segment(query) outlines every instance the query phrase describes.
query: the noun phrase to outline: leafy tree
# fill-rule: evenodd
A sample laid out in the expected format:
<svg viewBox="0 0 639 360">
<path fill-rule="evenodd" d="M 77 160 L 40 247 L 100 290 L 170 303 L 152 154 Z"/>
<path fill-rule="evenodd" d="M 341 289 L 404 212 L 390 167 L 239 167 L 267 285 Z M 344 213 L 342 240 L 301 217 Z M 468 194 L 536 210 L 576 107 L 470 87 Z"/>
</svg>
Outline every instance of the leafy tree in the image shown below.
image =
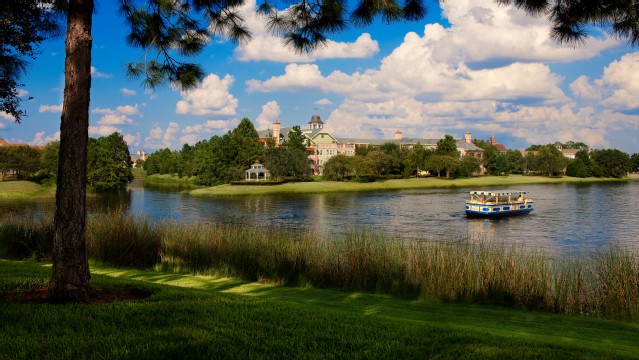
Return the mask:
<svg viewBox="0 0 639 360">
<path fill-rule="evenodd" d="M 60 141 L 53 141 L 47 144 L 46 144 L 41 157 L 41 171 L 50 176 L 55 177 L 57 176 L 58 165 L 59 151 Z"/>
<path fill-rule="evenodd" d="M 508 172 L 521 174 L 524 170 L 524 159 L 523 155 L 520 151 L 516 150 L 508 150 L 505 155 L 506 160 L 508 165 Z"/>
<path fill-rule="evenodd" d="M 3 180 L 9 172 L 14 172 L 18 179 L 27 179 L 39 169 L 41 152 L 33 147 L 25 146 L 12 146 L 10 147 L 0 147 L 0 165 L 1 179 Z"/>
<path fill-rule="evenodd" d="M 353 157 L 349 157 L 344 155 L 339 154 L 330 158 L 324 165 L 323 174 L 324 179 L 331 181 L 340 181 L 345 179 L 351 172 L 352 165 L 352 161 Z"/>
<path fill-rule="evenodd" d="M 566 169 L 566 174 L 567 176 L 583 178 L 588 177 L 589 173 L 588 168 L 581 159 L 575 159 L 568 162 Z"/>
<path fill-rule="evenodd" d="M 432 170 L 437 173 L 437 177 L 441 177 L 442 171 L 446 170 L 448 163 L 452 163 L 449 158 L 453 157 L 446 155 L 435 154 L 426 160 L 426 167 L 428 170 Z"/>
<path fill-rule="evenodd" d="M 308 159 L 306 151 L 298 148 L 291 148 L 283 146 L 266 149 L 264 153 L 265 165 L 270 171 L 272 175 L 278 178 L 281 178 L 285 176 L 304 176 L 308 171 Z"/>
<path fill-rule="evenodd" d="M 131 159 L 127 143 L 120 134 L 116 132 L 108 136 L 95 139 L 89 138 L 87 183 L 96 191 L 108 191 L 124 187 L 133 180 L 131 168 Z"/>
<path fill-rule="evenodd" d="M 399 159 L 393 156 L 378 150 L 368 152 L 366 156 L 373 169 L 374 175 L 380 176 L 392 173 L 397 173 L 400 168 L 400 163 Z"/>
<path fill-rule="evenodd" d="M 20 107 L 22 99 L 18 90 L 23 84 L 19 83 L 20 77 L 26 73 L 28 59 L 34 59 L 38 53 L 38 47 L 40 43 L 50 37 L 57 35 L 59 29 L 52 12 L 39 5 L 35 0 L 8 0 L 0 2 L 0 99 L 0 112 L 5 112 L 13 117 L 16 122 L 20 122 L 25 113 Z"/>
<path fill-rule="evenodd" d="M 369 151 L 375 150 L 375 147 L 370 145 L 369 145 L 365 147 L 363 146 L 357 146 L 355 149 L 355 155 L 364 156 L 366 156 L 367 155 Z"/>
<path fill-rule="evenodd" d="M 479 173 L 481 170 L 481 163 L 479 159 L 470 153 L 467 153 L 462 157 L 459 169 L 459 175 L 466 177 L 472 176 Z"/>
<path fill-rule="evenodd" d="M 461 153 L 457 149 L 457 145 L 456 141 L 452 136 L 447 134 L 444 138 L 440 139 L 437 143 L 437 147 L 435 152 L 439 155 L 445 155 L 457 158 L 459 159 Z"/>
<path fill-rule="evenodd" d="M 91 80 L 92 16 L 94 9 L 94 0 L 43 0 L 65 10 L 67 18 L 67 38 L 65 44 L 65 82 L 60 132 L 60 155 L 56 194 L 55 231 L 52 255 L 53 264 L 50 288 L 51 298 L 63 301 L 87 301 L 91 295 L 89 268 L 85 250 L 86 197 L 88 126 Z M 151 88 L 170 82 L 183 89 L 193 88 L 204 77 L 204 72 L 199 65 L 180 61 L 174 55 L 193 55 L 199 53 L 213 36 L 224 36 L 235 42 L 249 39 L 250 33 L 237 11 L 244 1 L 192 0 L 174 1 L 146 0 L 137 9 L 133 0 L 120 0 L 121 12 L 132 30 L 127 39 L 131 45 L 142 49 L 148 60 L 130 63 L 127 68 L 130 76 L 142 78 L 143 83 Z M 347 17 L 348 11 L 343 1 L 320 0 L 312 5 L 305 1 L 293 4 L 290 11 L 280 12 L 266 0 L 260 7 L 260 11 L 267 16 L 273 29 L 284 38 L 285 43 L 300 52 L 308 52 L 326 43 L 326 35 L 342 31 L 348 27 Z M 359 0 L 350 15 L 350 23 L 359 26 L 369 25 L 378 15 L 388 22 L 403 20 L 417 20 L 425 17 L 426 9 L 420 0 L 406 0 L 401 7 L 395 0 L 379 1 Z"/>
<path fill-rule="evenodd" d="M 300 150 L 306 153 L 307 144 L 307 140 L 300 127 L 301 126 L 295 126 L 288 132 L 288 138 L 283 145 L 291 149 L 295 149 Z"/>
<path fill-rule="evenodd" d="M 617 149 L 606 149 L 602 150 L 596 150 L 591 153 L 592 160 L 603 170 L 602 176 L 618 178 L 626 176 L 627 174 L 630 162 L 630 157 L 625 153 Z"/>
<path fill-rule="evenodd" d="M 498 149 L 494 145 L 485 143 L 483 145 L 484 152 L 483 156 L 484 166 L 489 174 L 497 175 L 501 173 L 498 164 L 499 160 L 502 156 Z"/>
<path fill-rule="evenodd" d="M 562 173 L 564 168 L 566 165 L 566 159 L 560 151 L 552 144 L 542 146 L 539 150 L 539 154 L 536 156 L 536 164 L 537 168 L 540 172 L 548 175 L 549 176 L 557 175 Z"/>
<path fill-rule="evenodd" d="M 350 159 L 352 172 L 356 178 L 363 176 L 369 176 L 375 174 L 375 167 L 373 163 L 372 164 L 372 159 L 368 156 L 355 155 Z"/>
<path fill-rule="evenodd" d="M 589 30 L 594 26 L 599 26 L 622 38 L 626 38 L 630 44 L 639 45 L 639 19 L 636 1 L 599 0 L 593 1 L 582 0 L 578 1 L 552 0 L 497 0 L 503 4 L 512 4 L 523 9 L 533 16 L 546 15 L 551 23 L 551 37 L 560 42 L 571 43 L 579 43 L 584 42 Z"/>
<path fill-rule="evenodd" d="M 0 145 L 0 180 L 4 180 L 7 175 L 12 169 L 12 163 L 11 156 L 9 152 L 10 148 L 8 147 L 1 147 Z"/>
<path fill-rule="evenodd" d="M 635 153 L 630 157 L 629 170 L 629 171 L 634 173 L 639 172 L 639 153 Z"/>
<path fill-rule="evenodd" d="M 422 144 L 418 142 L 412 148 L 408 153 L 405 160 L 405 166 L 410 170 L 411 174 L 416 174 L 417 172 L 418 176 L 420 171 L 425 169 L 425 165 L 428 158 L 432 153 L 432 151 L 424 148 Z"/>
</svg>

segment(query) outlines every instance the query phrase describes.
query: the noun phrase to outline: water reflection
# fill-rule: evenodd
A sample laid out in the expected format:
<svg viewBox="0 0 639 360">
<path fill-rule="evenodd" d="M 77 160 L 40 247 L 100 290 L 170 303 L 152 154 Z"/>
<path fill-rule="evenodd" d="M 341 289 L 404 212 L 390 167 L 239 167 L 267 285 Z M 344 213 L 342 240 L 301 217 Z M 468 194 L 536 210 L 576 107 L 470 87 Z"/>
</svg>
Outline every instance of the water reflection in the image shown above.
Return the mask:
<svg viewBox="0 0 639 360">
<path fill-rule="evenodd" d="M 639 182 L 572 185 L 570 184 L 517 186 L 530 192 L 535 201 L 535 210 L 529 215 L 490 220 L 482 219 L 467 219 L 464 213 L 464 202 L 470 189 L 431 189 L 384 192 L 259 196 L 219 198 L 198 198 L 179 192 L 135 186 L 119 193 L 98 195 L 88 198 L 88 211 L 99 212 L 118 208 L 156 220 L 168 219 L 191 222 L 197 221 L 210 223 L 237 224 L 244 226 L 271 226 L 321 234 L 343 234 L 353 231 L 362 231 L 420 239 L 433 239 L 449 241 L 493 242 L 528 246 L 560 253 L 578 253 L 591 249 L 601 248 L 618 243 L 639 250 L 639 213 L 636 200 L 639 194 Z M 0 202 L 0 210 L 53 211 L 54 205 L 51 200 L 34 202 Z"/>
</svg>

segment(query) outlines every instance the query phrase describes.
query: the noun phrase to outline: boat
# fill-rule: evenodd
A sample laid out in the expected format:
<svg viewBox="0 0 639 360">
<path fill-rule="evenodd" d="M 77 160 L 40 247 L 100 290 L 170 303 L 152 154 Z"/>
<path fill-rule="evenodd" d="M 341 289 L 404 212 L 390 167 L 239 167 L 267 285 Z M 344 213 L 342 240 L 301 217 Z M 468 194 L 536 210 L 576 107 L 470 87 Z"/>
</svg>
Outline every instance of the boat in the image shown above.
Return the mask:
<svg viewBox="0 0 639 360">
<path fill-rule="evenodd" d="M 466 200 L 466 213 L 467 217 L 496 217 L 512 215 L 521 215 L 530 213 L 533 209 L 534 200 L 527 197 L 527 191 L 501 190 L 493 191 L 470 191 L 470 200 Z"/>
</svg>

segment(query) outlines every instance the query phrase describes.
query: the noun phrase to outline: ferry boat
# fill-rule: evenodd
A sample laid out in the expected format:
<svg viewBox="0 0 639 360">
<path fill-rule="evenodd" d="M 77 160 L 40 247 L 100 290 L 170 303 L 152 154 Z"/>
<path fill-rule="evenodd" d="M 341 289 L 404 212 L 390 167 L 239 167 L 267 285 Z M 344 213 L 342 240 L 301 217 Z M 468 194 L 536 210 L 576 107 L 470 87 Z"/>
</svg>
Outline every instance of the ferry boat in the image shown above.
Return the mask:
<svg viewBox="0 0 639 360">
<path fill-rule="evenodd" d="M 494 191 L 470 191 L 470 200 L 466 200 L 466 213 L 467 217 L 496 217 L 509 215 L 528 214 L 533 210 L 533 205 L 534 201 L 530 198 L 526 197 L 527 192 L 523 191 L 503 190 L 498 190 Z"/>
</svg>

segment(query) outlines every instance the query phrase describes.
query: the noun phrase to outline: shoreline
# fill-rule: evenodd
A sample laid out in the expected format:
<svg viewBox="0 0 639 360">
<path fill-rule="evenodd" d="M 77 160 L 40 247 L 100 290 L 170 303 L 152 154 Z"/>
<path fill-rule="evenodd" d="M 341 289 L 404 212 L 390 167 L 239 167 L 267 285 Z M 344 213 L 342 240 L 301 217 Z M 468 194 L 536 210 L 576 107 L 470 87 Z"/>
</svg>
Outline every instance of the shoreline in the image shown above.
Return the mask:
<svg viewBox="0 0 639 360">
<path fill-rule="evenodd" d="M 476 188 L 544 184 L 577 184 L 623 182 L 639 180 L 639 174 L 631 174 L 631 176 L 620 178 L 581 178 L 569 177 L 553 178 L 538 176 L 511 175 L 507 176 L 489 176 L 459 179 L 427 178 L 396 179 L 366 183 L 323 181 L 289 183 L 271 186 L 253 186 L 231 185 L 227 184 L 193 190 L 188 192 L 191 196 L 209 197 L 265 195 L 298 194 L 381 191 L 420 189 L 453 188 L 467 188 L 472 187 Z"/>
<path fill-rule="evenodd" d="M 538 176 L 511 175 L 507 176 L 488 176 L 458 179 L 449 179 L 429 177 L 425 178 L 398 179 L 384 180 L 367 183 L 326 181 L 294 182 L 270 186 L 248 186 L 227 184 L 210 187 L 200 187 L 193 184 L 193 180 L 175 179 L 168 176 L 159 177 L 145 184 L 154 187 L 176 188 L 192 196 L 203 197 L 219 197 L 294 194 L 311 194 L 353 192 L 385 191 L 419 189 L 454 188 L 491 188 L 509 186 L 544 184 L 577 184 L 626 182 L 639 180 L 639 173 L 634 173 L 622 178 L 579 178 L 569 177 L 553 178 Z M 55 186 L 46 186 L 27 181 L 0 181 L 0 201 L 15 200 L 34 200 L 55 198 Z M 145 177 L 138 180 L 149 180 Z"/>
</svg>

